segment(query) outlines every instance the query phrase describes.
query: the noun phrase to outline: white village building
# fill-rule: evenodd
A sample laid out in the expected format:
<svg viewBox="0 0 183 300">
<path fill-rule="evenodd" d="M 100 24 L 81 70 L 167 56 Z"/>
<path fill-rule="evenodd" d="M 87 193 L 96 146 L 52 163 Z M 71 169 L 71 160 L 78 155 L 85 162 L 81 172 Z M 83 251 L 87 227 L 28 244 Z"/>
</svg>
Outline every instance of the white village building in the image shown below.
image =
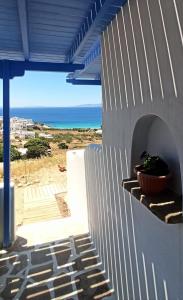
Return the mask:
<svg viewBox="0 0 183 300">
<path fill-rule="evenodd" d="M 33 128 L 34 124 L 33 120 L 32 119 L 28 119 L 16 117 L 12 117 L 10 120 L 10 139 L 12 140 L 16 138 L 14 137 L 19 137 L 20 139 L 29 138 L 34 138 L 35 136 L 35 132 L 33 131 L 29 131 Z M 1 128 L 0 133 L 2 136 L 3 132 L 3 123 L 1 123 Z M 0 117 L 0 121 L 3 121 L 3 117 Z"/>
</svg>

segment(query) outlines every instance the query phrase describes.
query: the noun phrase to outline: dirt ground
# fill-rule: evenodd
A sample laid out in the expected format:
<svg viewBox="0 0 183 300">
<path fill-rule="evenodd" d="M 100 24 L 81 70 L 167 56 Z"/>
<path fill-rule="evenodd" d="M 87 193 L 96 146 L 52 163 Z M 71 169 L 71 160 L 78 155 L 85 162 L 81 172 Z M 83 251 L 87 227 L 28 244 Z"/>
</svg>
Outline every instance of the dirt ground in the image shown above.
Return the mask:
<svg viewBox="0 0 183 300">
<path fill-rule="evenodd" d="M 76 149 L 84 148 L 91 144 L 100 144 L 102 141 L 102 136 L 96 134 L 94 130 L 89 130 L 85 132 L 79 132 L 75 130 L 61 130 L 49 129 L 49 131 L 44 131 L 44 133 L 48 133 L 54 135 L 63 137 L 61 139 L 55 140 L 50 139 L 49 143 L 51 148 L 51 156 L 43 157 L 38 159 L 20 160 L 11 162 L 11 176 L 13 181 L 17 184 L 32 176 L 32 174 L 38 171 L 43 168 L 53 166 L 59 165 L 66 166 L 66 150 L 60 149 L 58 145 L 60 142 L 64 142 L 68 147 L 69 150 Z M 27 140 L 16 140 L 11 142 L 11 143 L 17 147 L 23 147 Z M 3 177 L 3 165 L 4 164 L 0 163 L 0 181 Z M 36 131 L 37 135 L 38 134 L 43 131 Z"/>
</svg>

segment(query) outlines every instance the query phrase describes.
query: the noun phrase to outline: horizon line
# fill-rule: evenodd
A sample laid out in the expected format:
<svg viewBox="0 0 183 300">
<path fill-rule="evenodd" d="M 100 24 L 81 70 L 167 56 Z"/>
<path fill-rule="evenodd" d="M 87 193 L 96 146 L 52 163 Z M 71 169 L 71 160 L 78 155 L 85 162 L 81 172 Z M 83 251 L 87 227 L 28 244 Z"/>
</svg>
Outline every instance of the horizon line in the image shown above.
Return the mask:
<svg viewBox="0 0 183 300">
<path fill-rule="evenodd" d="M 102 104 L 98 103 L 94 104 L 79 105 L 63 106 L 11 106 L 10 109 L 13 108 L 72 108 L 76 107 L 80 108 L 85 107 L 100 107 L 98 106 L 102 107 Z M 2 105 L 1 107 L 0 105 L 0 109 L 3 109 Z"/>
</svg>

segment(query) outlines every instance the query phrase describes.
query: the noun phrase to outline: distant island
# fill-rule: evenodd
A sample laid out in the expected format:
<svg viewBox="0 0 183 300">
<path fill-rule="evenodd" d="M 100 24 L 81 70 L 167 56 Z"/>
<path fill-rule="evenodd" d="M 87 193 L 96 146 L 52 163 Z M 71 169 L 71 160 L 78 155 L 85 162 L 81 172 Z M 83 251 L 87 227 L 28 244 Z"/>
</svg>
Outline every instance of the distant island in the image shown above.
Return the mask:
<svg viewBox="0 0 183 300">
<path fill-rule="evenodd" d="M 73 107 L 102 107 L 102 104 L 85 104 L 83 105 L 79 105 Z"/>
<path fill-rule="evenodd" d="M 64 106 L 41 106 L 43 105 L 35 106 L 21 106 L 23 107 L 15 106 L 10 108 L 13 109 L 31 109 L 46 108 L 56 108 L 54 109 L 59 108 L 83 108 L 81 107 L 88 108 L 92 108 L 92 107 L 97 108 L 99 108 L 97 107 L 102 108 L 102 104 L 101 103 L 98 103 L 94 104 L 84 104 L 80 105 Z M 0 107 L 0 111 L 2 115 L 2 107 Z"/>
</svg>

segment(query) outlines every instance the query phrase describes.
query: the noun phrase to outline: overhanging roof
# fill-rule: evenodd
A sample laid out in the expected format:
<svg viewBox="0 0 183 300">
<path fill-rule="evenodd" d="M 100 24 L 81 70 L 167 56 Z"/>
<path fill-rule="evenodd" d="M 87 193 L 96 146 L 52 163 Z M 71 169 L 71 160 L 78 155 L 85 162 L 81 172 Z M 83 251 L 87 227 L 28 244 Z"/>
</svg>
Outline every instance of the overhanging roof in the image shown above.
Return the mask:
<svg viewBox="0 0 183 300">
<path fill-rule="evenodd" d="M 97 55 L 91 55 L 95 50 L 95 48 L 100 47 L 98 40 L 101 33 L 112 19 L 126 0 L 35 0 L 0 0 L 0 60 L 7 60 L 37 62 L 62 63 L 74 63 L 85 64 L 86 68 L 81 72 L 76 72 L 73 77 L 95 79 L 99 76 L 100 70 L 100 53 L 97 49 Z"/>
</svg>

